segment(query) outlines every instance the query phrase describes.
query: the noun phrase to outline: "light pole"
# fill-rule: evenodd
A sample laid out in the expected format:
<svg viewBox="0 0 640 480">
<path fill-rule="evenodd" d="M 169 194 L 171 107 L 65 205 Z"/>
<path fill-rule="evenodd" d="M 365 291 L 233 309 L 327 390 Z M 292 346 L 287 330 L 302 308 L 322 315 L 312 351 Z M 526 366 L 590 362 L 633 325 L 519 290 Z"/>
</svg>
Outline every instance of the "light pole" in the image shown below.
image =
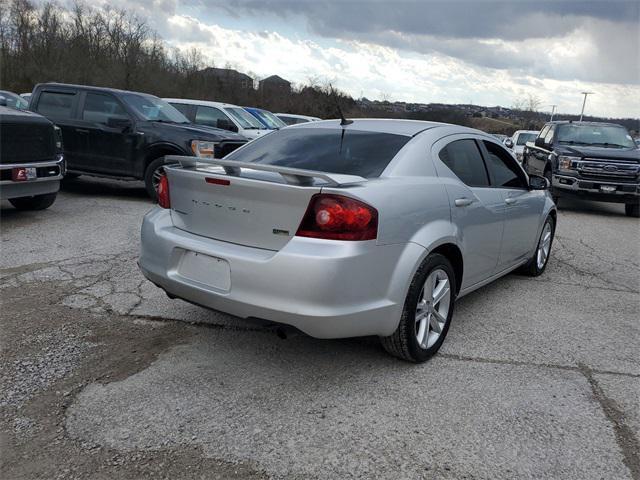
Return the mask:
<svg viewBox="0 0 640 480">
<path fill-rule="evenodd" d="M 554 113 L 557 106 L 558 105 L 548 105 L 552 107 L 551 115 L 550 117 L 550 121 L 553 121 Z"/>
<path fill-rule="evenodd" d="M 581 92 L 584 96 L 584 98 L 581 113 L 580 117 L 580 121 L 582 121 L 586 102 L 587 96 L 594 93 L 595 92 Z"/>
</svg>

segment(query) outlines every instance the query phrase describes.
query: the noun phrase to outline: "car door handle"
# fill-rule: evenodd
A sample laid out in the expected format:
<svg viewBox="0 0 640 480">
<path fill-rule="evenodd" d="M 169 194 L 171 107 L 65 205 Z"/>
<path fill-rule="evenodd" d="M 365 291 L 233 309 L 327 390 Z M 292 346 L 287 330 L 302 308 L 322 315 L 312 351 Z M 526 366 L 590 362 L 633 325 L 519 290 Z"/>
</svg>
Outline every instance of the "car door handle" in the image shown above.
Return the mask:
<svg viewBox="0 0 640 480">
<path fill-rule="evenodd" d="M 458 207 L 462 207 L 470 205 L 474 202 L 474 200 L 464 197 L 463 198 L 459 198 L 455 200 L 455 205 Z"/>
<path fill-rule="evenodd" d="M 86 134 L 90 133 L 89 132 L 89 130 L 80 128 L 75 128 L 76 132 Z"/>
<path fill-rule="evenodd" d="M 505 199 L 505 203 L 509 205 L 511 205 L 517 203 L 518 200 L 515 198 L 509 197 Z"/>
</svg>

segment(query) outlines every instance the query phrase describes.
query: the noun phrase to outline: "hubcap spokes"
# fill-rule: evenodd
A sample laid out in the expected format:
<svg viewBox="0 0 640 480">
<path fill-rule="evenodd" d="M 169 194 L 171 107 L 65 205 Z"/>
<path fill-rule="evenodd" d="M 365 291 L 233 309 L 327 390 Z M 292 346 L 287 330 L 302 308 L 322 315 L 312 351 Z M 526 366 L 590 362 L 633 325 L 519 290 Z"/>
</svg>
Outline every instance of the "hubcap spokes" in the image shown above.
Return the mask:
<svg viewBox="0 0 640 480">
<path fill-rule="evenodd" d="M 537 253 L 537 268 L 542 269 L 546 263 L 548 259 L 551 245 L 552 231 L 550 223 L 547 222 L 544 228 L 540 238 Z"/>
<path fill-rule="evenodd" d="M 451 287 L 448 275 L 444 270 L 438 269 L 431 272 L 426 280 L 420 295 L 416 309 L 415 320 L 415 331 L 417 340 L 420 346 L 426 349 L 430 347 L 437 341 L 441 334 L 447 321 L 451 300 Z"/>
</svg>

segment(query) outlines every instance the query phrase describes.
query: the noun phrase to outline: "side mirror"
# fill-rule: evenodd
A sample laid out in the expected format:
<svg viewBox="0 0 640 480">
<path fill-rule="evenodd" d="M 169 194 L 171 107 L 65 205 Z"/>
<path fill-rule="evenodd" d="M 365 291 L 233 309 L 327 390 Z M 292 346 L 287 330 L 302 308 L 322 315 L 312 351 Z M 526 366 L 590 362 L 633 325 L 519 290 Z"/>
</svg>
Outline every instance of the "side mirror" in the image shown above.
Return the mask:
<svg viewBox="0 0 640 480">
<path fill-rule="evenodd" d="M 107 126 L 113 128 L 120 128 L 123 132 L 131 128 L 133 124 L 131 120 L 127 118 L 117 117 L 109 117 L 107 120 Z"/>
<path fill-rule="evenodd" d="M 536 147 L 542 148 L 546 148 L 547 145 L 545 143 L 543 138 L 539 137 L 537 137 L 534 143 Z"/>
<path fill-rule="evenodd" d="M 542 176 L 534 175 L 529 175 L 529 186 L 531 190 L 545 190 L 550 188 L 550 184 L 548 179 Z"/>
<path fill-rule="evenodd" d="M 514 145 L 514 144 L 511 138 L 507 138 L 504 140 L 504 144 L 507 148 L 512 149 Z"/>
<path fill-rule="evenodd" d="M 230 121 L 228 120 L 222 119 L 218 119 L 216 123 L 216 127 L 222 129 L 238 133 L 238 127 Z"/>
</svg>

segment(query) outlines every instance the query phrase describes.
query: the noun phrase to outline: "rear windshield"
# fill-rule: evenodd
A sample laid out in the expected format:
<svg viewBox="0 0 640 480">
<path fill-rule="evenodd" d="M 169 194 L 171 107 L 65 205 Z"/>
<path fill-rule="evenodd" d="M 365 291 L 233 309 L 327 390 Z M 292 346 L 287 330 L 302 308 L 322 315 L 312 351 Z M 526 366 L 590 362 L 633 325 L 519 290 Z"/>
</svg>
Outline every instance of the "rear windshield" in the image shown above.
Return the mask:
<svg viewBox="0 0 640 480">
<path fill-rule="evenodd" d="M 280 130 L 255 140 L 229 155 L 225 159 L 333 173 L 356 175 L 367 178 L 378 177 L 397 153 L 412 137 L 392 134 L 345 129 L 309 128 L 293 128 Z"/>
</svg>

